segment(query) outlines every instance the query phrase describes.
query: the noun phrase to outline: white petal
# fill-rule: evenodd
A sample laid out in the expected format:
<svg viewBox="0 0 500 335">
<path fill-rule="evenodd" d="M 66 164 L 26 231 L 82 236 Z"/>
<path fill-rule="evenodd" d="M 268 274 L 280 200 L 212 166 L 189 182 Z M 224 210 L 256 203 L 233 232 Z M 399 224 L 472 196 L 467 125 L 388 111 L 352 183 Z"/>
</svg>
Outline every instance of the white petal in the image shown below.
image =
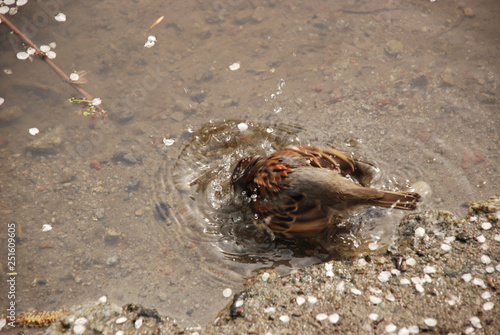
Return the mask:
<svg viewBox="0 0 500 335">
<path fill-rule="evenodd" d="M 16 4 L 17 6 L 21 6 L 25 5 L 28 1 L 29 0 L 17 0 Z"/>
<path fill-rule="evenodd" d="M 3 6 L 1 7 L 0 8 L 0 14 L 7 14 L 9 11 L 9 7 L 7 6 Z"/>
<path fill-rule="evenodd" d="M 27 53 L 30 55 L 32 55 L 36 53 L 36 50 L 33 48 L 32 47 L 28 47 L 27 49 Z"/>
<path fill-rule="evenodd" d="M 92 105 L 96 106 L 100 105 L 102 101 L 101 100 L 100 98 L 94 98 L 92 101 Z"/>
<path fill-rule="evenodd" d="M 62 13 L 58 13 L 55 17 L 55 20 L 59 22 L 65 22 L 66 20 L 66 15 Z"/>
<path fill-rule="evenodd" d="M 39 133 L 39 129 L 37 128 L 31 128 L 28 130 L 30 134 L 34 136 L 38 134 Z"/>
<path fill-rule="evenodd" d="M 16 55 L 18 59 L 23 60 L 27 59 L 29 56 L 29 54 L 28 53 L 23 51 L 24 52 L 18 52 Z"/>
<path fill-rule="evenodd" d="M 55 59 L 56 57 L 56 53 L 54 51 L 50 51 L 46 53 L 47 58 L 51 59 Z"/>
<path fill-rule="evenodd" d="M 0 105 L 2 105 L 4 103 L 5 99 L 1 97 L 0 98 Z"/>
<path fill-rule="evenodd" d="M 238 70 L 240 67 L 240 63 L 236 62 L 232 64 L 229 67 L 230 70 L 233 71 Z"/>
<path fill-rule="evenodd" d="M 48 224 L 44 224 L 42 227 L 42 231 L 45 232 L 52 230 L 52 226 Z"/>
<path fill-rule="evenodd" d="M 47 45 L 41 45 L 39 49 L 43 52 L 47 52 L 50 51 L 50 47 Z"/>
</svg>

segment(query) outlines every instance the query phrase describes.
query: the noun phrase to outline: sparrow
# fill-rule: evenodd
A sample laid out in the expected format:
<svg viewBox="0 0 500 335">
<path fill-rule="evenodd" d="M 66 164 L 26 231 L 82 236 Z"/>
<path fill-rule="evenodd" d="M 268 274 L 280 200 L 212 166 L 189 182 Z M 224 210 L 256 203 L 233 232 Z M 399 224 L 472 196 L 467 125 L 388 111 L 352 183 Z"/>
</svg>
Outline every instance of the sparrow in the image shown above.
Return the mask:
<svg viewBox="0 0 500 335">
<path fill-rule="evenodd" d="M 241 159 L 233 170 L 230 182 L 237 196 L 242 196 L 247 200 L 254 217 L 254 222 L 259 229 L 269 232 L 273 238 L 277 236 L 286 239 L 296 239 L 322 236 L 326 229 L 333 215 L 337 215 L 354 208 L 362 206 L 375 206 L 405 210 L 415 210 L 421 197 L 418 193 L 383 191 L 367 186 L 377 170 L 373 165 L 354 159 L 347 153 L 331 148 L 311 146 L 288 146 L 266 157 L 252 156 Z"/>
</svg>

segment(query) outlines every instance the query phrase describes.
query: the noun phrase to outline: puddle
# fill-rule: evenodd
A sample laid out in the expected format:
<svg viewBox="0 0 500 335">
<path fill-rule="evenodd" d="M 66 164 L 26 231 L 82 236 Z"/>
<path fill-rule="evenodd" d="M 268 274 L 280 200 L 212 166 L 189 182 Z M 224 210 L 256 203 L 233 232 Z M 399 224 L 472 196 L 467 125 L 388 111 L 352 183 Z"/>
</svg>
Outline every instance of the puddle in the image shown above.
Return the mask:
<svg viewBox="0 0 500 335">
<path fill-rule="evenodd" d="M 66 101 L 78 94 L 65 84 L 39 59 L 19 61 L 15 54 L 26 47 L 1 24 L 0 53 L 0 96 L 5 101 L 0 107 L 0 213 L 2 221 L 17 223 L 17 311 L 56 310 L 105 295 L 119 305 L 132 301 L 174 317 L 184 326 L 208 324 L 230 300 L 221 293 L 228 288 L 234 291 L 243 286 L 244 277 L 263 267 L 274 267 L 282 274 L 323 260 L 324 254 L 305 246 L 270 241 L 256 233 L 246 213 L 232 206 L 226 181 L 236 160 L 251 153 L 267 154 L 289 143 L 333 146 L 374 163 L 381 170 L 373 186 L 390 189 L 404 189 L 422 180 L 433 192 L 426 197 L 420 209 L 438 208 L 463 216 L 470 201 L 498 194 L 500 157 L 499 143 L 498 82 L 500 74 L 498 1 L 452 3 L 443 1 L 393 4 L 382 1 L 288 2 L 284 5 L 272 1 L 160 2 L 144 0 L 124 4 L 120 1 L 58 3 L 57 11 L 66 14 L 66 22 L 57 22 L 44 2 L 30 1 L 10 19 L 24 30 L 31 24 L 30 38 L 39 45 L 55 42 L 56 64 L 66 73 L 87 73 L 82 87 L 101 100 L 111 119 L 91 121 L 81 106 Z M 353 232 L 338 239 L 339 253 L 381 251 L 390 241 L 393 224 L 403 213 L 366 210 L 350 216 L 347 226 Z M 151 34 L 157 37 L 154 47 L 143 47 Z M 165 19 L 149 31 L 149 27 L 163 14 Z M 46 146 L 34 145 L 32 141 L 43 138 Z M 35 137 L 28 132 L 32 127 L 40 131 Z M 5 245 L 6 232 L 0 236 L 0 245 Z M 248 126 L 244 131 L 237 127 L 242 122 Z M 157 215 L 158 203 L 165 213 Z M 7 251 L 2 248 L 0 254 L 5 260 Z M 3 282 L 0 291 L 7 292 Z"/>
</svg>

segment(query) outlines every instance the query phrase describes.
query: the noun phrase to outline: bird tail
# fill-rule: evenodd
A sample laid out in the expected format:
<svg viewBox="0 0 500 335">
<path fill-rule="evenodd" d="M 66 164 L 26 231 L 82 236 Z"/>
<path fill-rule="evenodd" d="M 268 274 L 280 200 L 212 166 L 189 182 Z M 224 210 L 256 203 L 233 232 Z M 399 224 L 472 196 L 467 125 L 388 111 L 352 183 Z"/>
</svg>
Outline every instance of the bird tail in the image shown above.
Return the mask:
<svg viewBox="0 0 500 335">
<path fill-rule="evenodd" d="M 418 193 L 412 192 L 397 192 L 383 191 L 383 196 L 378 199 L 374 199 L 369 202 L 369 205 L 391 208 L 406 210 L 415 210 L 417 207 L 417 203 L 420 201 L 421 197 Z"/>
</svg>

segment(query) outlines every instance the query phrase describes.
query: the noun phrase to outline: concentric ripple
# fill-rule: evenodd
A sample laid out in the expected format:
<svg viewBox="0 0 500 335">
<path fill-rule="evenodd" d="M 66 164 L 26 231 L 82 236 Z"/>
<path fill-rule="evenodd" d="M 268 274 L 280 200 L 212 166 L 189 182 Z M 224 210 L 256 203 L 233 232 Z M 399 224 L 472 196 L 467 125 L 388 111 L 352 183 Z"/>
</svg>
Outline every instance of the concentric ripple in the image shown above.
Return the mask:
<svg viewBox="0 0 500 335">
<path fill-rule="evenodd" d="M 207 123 L 193 134 L 190 140 L 178 154 L 176 158 L 166 158 L 157 178 L 156 199 L 158 213 L 169 225 L 160 233 L 175 238 L 180 245 L 192 246 L 201 262 L 203 270 L 229 280 L 236 280 L 260 268 L 273 268 L 280 274 L 285 274 L 296 268 L 300 268 L 320 262 L 332 257 L 336 258 L 375 250 L 387 245 L 390 239 L 383 241 L 382 237 L 386 231 L 380 228 L 380 221 L 392 227 L 400 216 L 393 215 L 392 211 L 372 208 L 351 214 L 343 219 L 334 237 L 324 241 L 306 242 L 297 243 L 271 239 L 265 234 L 256 229 L 251 220 L 251 213 L 236 203 L 230 184 L 230 178 L 233 168 L 240 159 L 252 155 L 267 155 L 284 146 L 303 143 L 300 138 L 301 128 L 279 124 L 275 125 L 250 122 L 233 121 Z"/>
</svg>

